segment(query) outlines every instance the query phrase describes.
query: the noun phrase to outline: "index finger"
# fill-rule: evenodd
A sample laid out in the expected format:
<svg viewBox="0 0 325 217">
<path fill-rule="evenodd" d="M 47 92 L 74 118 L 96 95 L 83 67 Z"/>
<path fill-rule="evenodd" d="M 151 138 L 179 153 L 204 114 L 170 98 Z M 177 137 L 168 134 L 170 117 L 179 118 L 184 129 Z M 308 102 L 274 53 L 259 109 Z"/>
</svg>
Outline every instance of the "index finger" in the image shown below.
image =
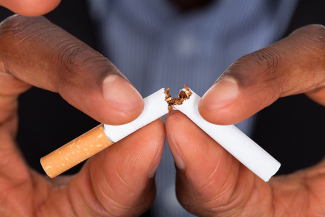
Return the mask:
<svg viewBox="0 0 325 217">
<path fill-rule="evenodd" d="M 9 74 L 22 81 L 44 89 L 59 93 L 64 99 L 72 105 L 100 122 L 112 125 L 128 123 L 138 117 L 141 113 L 143 109 L 143 101 L 141 96 L 137 91 L 119 70 L 106 58 L 85 44 L 63 30 L 42 17 L 30 18 L 16 15 L 6 19 L 0 25 L 0 71 Z"/>
</svg>

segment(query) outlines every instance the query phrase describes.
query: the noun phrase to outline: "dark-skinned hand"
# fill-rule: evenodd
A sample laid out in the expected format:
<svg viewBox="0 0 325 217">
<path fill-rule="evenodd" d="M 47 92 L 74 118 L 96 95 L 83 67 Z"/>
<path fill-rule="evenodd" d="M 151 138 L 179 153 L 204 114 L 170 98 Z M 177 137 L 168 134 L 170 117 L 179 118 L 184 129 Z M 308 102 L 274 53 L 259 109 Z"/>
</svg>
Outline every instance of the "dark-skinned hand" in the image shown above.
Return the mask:
<svg viewBox="0 0 325 217">
<path fill-rule="evenodd" d="M 120 124 L 134 119 L 140 112 L 128 113 L 108 106 L 104 106 L 116 119 L 107 119 L 104 111 L 93 111 L 80 103 L 80 96 L 87 92 L 78 93 L 75 89 L 84 85 L 84 80 L 77 75 L 73 78 L 78 80 L 72 91 L 63 89 L 65 85 L 58 85 L 66 72 L 74 74 L 74 70 L 69 69 L 60 74 L 61 69 L 48 60 L 42 65 L 37 60 L 42 55 L 52 53 L 41 46 L 44 51 L 31 62 L 28 47 L 21 50 L 19 40 L 33 41 L 25 32 L 24 25 L 30 26 L 26 20 L 21 22 L 16 31 L 21 31 L 21 37 L 10 42 L 17 46 L 8 46 L 1 50 L 0 103 L 0 130 L 1 180 L 0 213 L 4 216 L 108 216 L 112 215 L 123 216 L 135 216 L 144 211 L 153 199 L 153 181 L 145 177 L 152 176 L 161 156 L 163 132 L 161 121 L 155 122 L 152 130 L 145 128 L 136 133 L 142 135 L 138 141 L 136 136 L 131 136 L 120 142 L 121 148 L 114 146 L 88 161 L 80 173 L 72 177 L 63 177 L 50 181 L 29 169 L 23 161 L 14 143 L 14 136 L 17 130 L 17 95 L 30 87 L 29 83 L 49 90 L 58 92 L 70 103 L 101 122 Z M 267 184 L 258 178 L 179 112 L 171 112 L 165 120 L 169 143 L 177 166 L 177 195 L 181 203 L 188 211 L 201 216 L 324 216 L 325 212 L 322 208 L 325 202 L 325 196 L 323 192 L 325 164 L 321 162 L 313 167 L 285 176 L 274 177 Z M 324 66 L 325 34 L 324 27 L 315 25 L 299 29 L 286 38 L 271 46 L 243 57 L 234 63 L 218 80 L 202 98 L 199 109 L 202 116 L 208 121 L 218 124 L 233 124 L 242 121 L 272 103 L 280 97 L 303 93 L 320 104 L 325 105 L 325 78 Z M 1 0 L 0 4 L 18 13 L 29 16 L 34 16 L 46 13 L 55 7 L 60 1 L 24 0 L 11 1 Z M 126 182 L 133 178 L 134 168 L 126 170 L 125 174 L 114 160 L 121 157 L 145 159 L 145 162 L 136 162 L 136 167 L 142 175 L 135 184 Z M 84 98 L 89 99 L 102 93 L 102 83 L 88 84 L 90 89 L 97 86 L 101 90 Z M 148 151 L 145 144 L 140 144 L 141 137 L 157 145 Z M 112 192 L 134 192 L 134 197 L 126 199 Z M 121 74 L 110 62 L 106 73 Z M 64 65 L 75 66 L 60 57 Z M 129 143 L 136 143 L 140 146 L 131 149 Z M 100 171 L 95 171 L 105 162 L 106 166 Z M 137 202 L 139 198 L 144 201 L 144 205 Z M 4 45 L 3 31 L 0 38 Z M 96 62 L 87 67 L 96 67 Z M 150 152 L 155 154 L 155 158 L 150 157 Z M 113 177 L 105 176 L 113 173 Z M 97 187 L 94 181 L 99 181 Z M 98 105 L 103 105 L 95 100 Z"/>
<path fill-rule="evenodd" d="M 170 112 L 166 118 L 166 130 L 170 148 L 173 154 L 177 168 L 177 175 L 176 188 L 178 200 L 188 211 L 199 216 L 232 216 L 260 216 L 325 216 L 325 162 L 321 162 L 313 167 L 302 170 L 289 175 L 274 177 L 267 184 L 259 178 L 226 151 L 180 112 Z M 268 47 L 244 56 L 232 64 L 203 96 L 199 104 L 199 111 L 203 118 L 212 123 L 224 125 L 234 124 L 244 120 L 272 103 L 279 98 L 296 94 L 305 93 L 313 100 L 325 106 L 325 27 L 318 25 L 311 25 L 298 29 L 286 38 Z"/>
<path fill-rule="evenodd" d="M 18 126 L 17 110 L 18 106 L 17 97 L 32 86 L 34 86 L 58 93 L 69 103 L 100 122 L 108 124 L 125 124 L 137 118 L 143 110 L 143 100 L 141 96 L 123 75 L 111 62 L 88 46 L 42 17 L 33 18 L 16 15 L 5 20 L 0 26 L 0 216 L 8 217 L 19 216 L 25 217 L 66 216 L 138 216 L 149 208 L 155 197 L 155 190 L 154 175 L 159 163 L 162 153 L 165 137 L 164 125 L 161 119 L 155 121 L 88 160 L 78 174 L 51 179 L 37 173 L 27 166 L 15 143 L 15 137 Z"/>
</svg>

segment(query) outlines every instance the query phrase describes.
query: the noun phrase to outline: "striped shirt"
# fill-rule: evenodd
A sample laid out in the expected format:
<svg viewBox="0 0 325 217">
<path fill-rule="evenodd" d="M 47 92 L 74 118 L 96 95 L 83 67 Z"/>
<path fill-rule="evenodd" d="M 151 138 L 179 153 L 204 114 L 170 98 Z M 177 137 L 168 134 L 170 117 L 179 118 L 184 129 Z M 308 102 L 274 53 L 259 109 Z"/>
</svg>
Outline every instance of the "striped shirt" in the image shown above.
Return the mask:
<svg viewBox="0 0 325 217">
<path fill-rule="evenodd" d="M 283 35 L 293 14 L 297 0 L 251 0 L 247 1 L 239 0 L 223 0 L 215 1 L 207 7 L 191 11 L 187 13 L 180 13 L 168 0 L 90 0 L 92 18 L 99 24 L 101 52 L 111 60 L 132 83 L 144 97 L 163 87 L 170 87 L 172 96 L 176 96 L 184 83 L 201 96 L 231 63 L 242 56 L 269 45 L 273 43 Z M 166 144 L 161 162 L 156 174 L 157 196 L 152 208 L 153 216 L 169 217 L 179 217 L 192 216 L 183 209 L 178 203 L 175 196 L 175 171 L 173 158 Z M 236 125 L 250 136 L 254 120 L 254 116 Z"/>
</svg>

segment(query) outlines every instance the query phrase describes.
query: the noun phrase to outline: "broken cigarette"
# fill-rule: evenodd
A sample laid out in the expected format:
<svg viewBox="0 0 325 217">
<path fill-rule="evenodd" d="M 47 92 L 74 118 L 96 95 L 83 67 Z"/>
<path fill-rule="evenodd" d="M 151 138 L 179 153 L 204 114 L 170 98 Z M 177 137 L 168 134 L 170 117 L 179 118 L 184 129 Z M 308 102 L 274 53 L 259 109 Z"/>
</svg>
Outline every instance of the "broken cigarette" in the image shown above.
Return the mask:
<svg viewBox="0 0 325 217">
<path fill-rule="evenodd" d="M 184 114 L 211 137 L 249 169 L 266 182 L 279 170 L 281 164 L 257 144 L 247 136 L 234 125 L 230 125 L 222 126 L 213 124 L 208 122 L 202 118 L 198 111 L 198 104 L 201 98 L 196 94 L 192 90 L 189 99 L 183 101 L 181 105 L 175 105 L 173 106 L 175 110 L 178 110 Z M 186 88 L 182 90 L 186 92 Z"/>
<path fill-rule="evenodd" d="M 168 109 L 166 105 L 164 89 L 161 89 L 144 99 L 144 109 L 138 118 L 131 122 L 126 124 L 117 126 L 101 124 L 93 129 L 47 155 L 41 159 L 41 164 L 44 170 L 49 177 L 53 178 L 69 169 L 99 152 L 116 142 L 124 138 L 139 129 L 164 115 L 168 113 Z"/>
<path fill-rule="evenodd" d="M 47 175 L 52 178 L 60 174 L 104 149 L 134 132 L 144 126 L 166 114 L 173 109 L 181 111 L 212 138 L 216 141 L 243 164 L 258 176 L 266 182 L 277 172 L 280 167 L 280 163 L 236 127 L 232 125 L 225 126 L 221 126 L 209 123 L 202 118 L 198 111 L 198 103 L 201 98 L 185 85 L 185 89 L 181 90 L 177 98 L 172 98 L 169 92 L 169 88 L 165 90 L 161 89 L 153 94 L 144 99 L 144 109 L 140 116 L 135 120 L 127 124 L 116 126 L 102 124 L 98 126 L 65 145 L 54 151 L 41 159 L 41 164 Z"/>
</svg>

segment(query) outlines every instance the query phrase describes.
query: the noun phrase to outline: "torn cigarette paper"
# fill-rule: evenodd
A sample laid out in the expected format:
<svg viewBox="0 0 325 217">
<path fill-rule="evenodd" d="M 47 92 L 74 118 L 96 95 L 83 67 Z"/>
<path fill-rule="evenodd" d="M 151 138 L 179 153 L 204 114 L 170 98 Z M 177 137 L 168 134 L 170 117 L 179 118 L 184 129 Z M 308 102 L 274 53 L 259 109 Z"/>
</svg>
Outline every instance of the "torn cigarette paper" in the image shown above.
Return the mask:
<svg viewBox="0 0 325 217">
<path fill-rule="evenodd" d="M 200 97 L 196 94 L 185 89 L 186 96 L 181 96 L 175 101 L 177 105 L 168 105 L 172 102 L 167 103 L 165 89 L 161 89 L 144 99 L 144 109 L 140 116 L 135 120 L 127 124 L 115 126 L 111 125 L 100 125 L 42 158 L 41 161 L 42 166 L 46 173 L 52 178 L 60 174 L 116 142 L 120 140 L 153 121 L 168 113 L 168 107 L 176 109 L 182 112 L 237 159 L 253 172 L 265 181 L 267 181 L 276 173 L 281 164 L 237 128 L 234 126 L 220 126 L 212 124 L 204 120 L 200 115 L 198 111 L 198 104 Z M 101 135 L 105 133 L 107 137 Z"/>
<path fill-rule="evenodd" d="M 216 141 L 243 164 L 258 176 L 266 182 L 277 172 L 281 164 L 263 149 L 247 136 L 242 132 L 234 125 L 230 125 L 222 126 L 213 124 L 206 121 L 202 118 L 198 111 L 198 104 L 201 98 L 196 94 L 192 91 L 193 93 L 190 98 L 186 100 L 180 105 L 175 105 L 174 109 L 179 111 L 183 113 L 212 138 Z"/>
</svg>

